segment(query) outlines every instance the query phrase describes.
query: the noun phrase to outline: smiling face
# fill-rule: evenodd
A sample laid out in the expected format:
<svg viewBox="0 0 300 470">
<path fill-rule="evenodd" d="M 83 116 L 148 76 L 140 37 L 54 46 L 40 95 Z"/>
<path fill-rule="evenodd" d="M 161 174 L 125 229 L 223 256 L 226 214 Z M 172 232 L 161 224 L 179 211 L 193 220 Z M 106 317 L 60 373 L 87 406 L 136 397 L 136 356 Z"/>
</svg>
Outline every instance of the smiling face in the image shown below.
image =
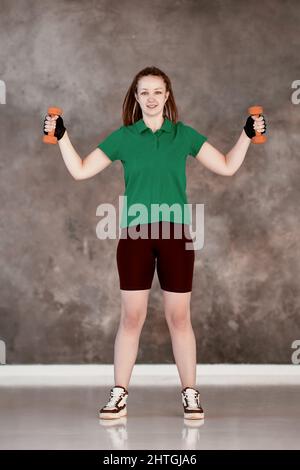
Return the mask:
<svg viewBox="0 0 300 470">
<path fill-rule="evenodd" d="M 166 102 L 170 93 L 166 91 L 166 86 L 164 81 L 161 77 L 149 75 L 139 79 L 137 87 L 137 92 L 135 95 L 136 99 L 140 105 L 143 115 L 152 116 L 156 116 L 163 115 L 163 109 Z"/>
</svg>

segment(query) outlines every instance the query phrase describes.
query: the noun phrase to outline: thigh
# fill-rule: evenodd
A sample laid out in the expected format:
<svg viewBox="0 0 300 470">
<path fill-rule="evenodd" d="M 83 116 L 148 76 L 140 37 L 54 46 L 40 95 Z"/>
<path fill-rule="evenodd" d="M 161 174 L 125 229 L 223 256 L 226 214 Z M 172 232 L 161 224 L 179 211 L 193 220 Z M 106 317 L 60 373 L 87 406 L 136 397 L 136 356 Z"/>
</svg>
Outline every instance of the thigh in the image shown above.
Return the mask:
<svg viewBox="0 0 300 470">
<path fill-rule="evenodd" d="M 151 288 L 155 269 L 155 257 L 150 239 L 144 239 L 140 238 L 134 239 L 128 237 L 126 238 L 120 238 L 118 243 L 116 256 L 121 290 L 146 290 Z"/>
<path fill-rule="evenodd" d="M 192 286 L 194 266 L 195 254 L 193 247 L 193 242 L 189 234 L 186 235 L 183 230 L 181 238 L 175 239 L 173 228 L 170 232 L 170 237 L 167 239 L 160 238 L 157 242 L 157 272 L 161 288 L 165 291 L 183 293 L 192 291 Z"/>
</svg>

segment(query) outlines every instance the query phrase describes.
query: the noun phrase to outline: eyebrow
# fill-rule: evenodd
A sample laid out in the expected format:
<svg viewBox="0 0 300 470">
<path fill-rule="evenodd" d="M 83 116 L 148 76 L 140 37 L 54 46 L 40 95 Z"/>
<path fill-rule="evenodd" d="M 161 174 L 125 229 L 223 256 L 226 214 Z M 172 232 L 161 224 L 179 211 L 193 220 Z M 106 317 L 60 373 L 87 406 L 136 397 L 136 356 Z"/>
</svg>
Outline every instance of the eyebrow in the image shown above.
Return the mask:
<svg viewBox="0 0 300 470">
<path fill-rule="evenodd" d="M 155 88 L 155 90 L 162 89 L 164 88 L 161 87 L 157 87 L 159 88 Z M 140 90 L 149 90 L 147 88 L 143 88 Z"/>
</svg>

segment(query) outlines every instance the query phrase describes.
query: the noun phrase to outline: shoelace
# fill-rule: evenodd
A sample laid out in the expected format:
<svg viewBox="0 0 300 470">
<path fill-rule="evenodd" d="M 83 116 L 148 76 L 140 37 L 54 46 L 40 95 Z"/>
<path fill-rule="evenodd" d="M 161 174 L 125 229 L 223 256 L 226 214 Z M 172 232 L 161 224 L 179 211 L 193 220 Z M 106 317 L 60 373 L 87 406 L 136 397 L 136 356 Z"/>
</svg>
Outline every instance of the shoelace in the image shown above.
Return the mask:
<svg viewBox="0 0 300 470">
<path fill-rule="evenodd" d="M 106 406 L 109 407 L 114 407 L 116 406 L 116 402 L 120 399 L 121 395 L 125 392 L 123 390 L 115 389 L 113 389 L 110 393 L 110 397 L 109 401 Z"/>
<path fill-rule="evenodd" d="M 187 399 L 188 407 L 191 408 L 197 408 L 199 407 L 198 396 L 199 396 L 197 391 L 192 389 L 188 389 L 184 391 L 184 395 Z"/>
</svg>

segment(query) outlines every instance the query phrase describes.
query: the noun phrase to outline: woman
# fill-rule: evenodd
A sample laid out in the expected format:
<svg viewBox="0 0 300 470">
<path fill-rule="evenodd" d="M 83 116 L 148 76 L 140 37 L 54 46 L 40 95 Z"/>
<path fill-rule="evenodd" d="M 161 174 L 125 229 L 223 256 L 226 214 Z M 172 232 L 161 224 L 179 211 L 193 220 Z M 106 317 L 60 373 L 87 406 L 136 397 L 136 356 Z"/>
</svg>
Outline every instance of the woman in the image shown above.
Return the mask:
<svg viewBox="0 0 300 470">
<path fill-rule="evenodd" d="M 169 77 L 157 67 L 147 67 L 136 75 L 126 95 L 123 105 L 123 126 L 113 132 L 105 139 L 83 161 L 72 146 L 61 117 L 46 116 L 44 123 L 44 134 L 54 129 L 64 161 L 70 173 L 76 180 L 90 178 L 106 168 L 113 161 L 120 159 L 124 167 L 126 188 L 125 194 L 128 200 L 127 207 L 123 207 L 120 238 L 117 249 L 117 261 L 121 293 L 121 317 L 114 348 L 114 373 L 115 385 L 110 391 L 110 401 L 99 411 L 99 417 L 107 420 L 127 415 L 128 384 L 137 355 L 140 335 L 146 317 L 148 300 L 156 263 L 159 281 L 163 294 L 166 319 L 171 334 L 172 346 L 182 386 L 181 394 L 185 419 L 204 419 L 204 413 L 200 403 L 200 394 L 196 387 L 196 343 L 190 317 L 190 303 L 194 262 L 194 250 L 184 248 L 187 241 L 191 239 L 186 229 L 190 223 L 189 215 L 183 210 L 184 215 L 164 214 L 146 211 L 137 219 L 130 210 L 135 204 L 142 204 L 147 209 L 152 209 L 153 204 L 176 204 L 183 209 L 187 202 L 185 190 L 185 165 L 187 156 L 191 155 L 206 167 L 217 174 L 229 176 L 234 174 L 242 164 L 255 130 L 265 133 L 264 117 L 253 118 L 249 116 L 238 140 L 226 157 L 208 142 L 206 137 L 177 119 L 177 109 Z M 147 229 L 148 237 L 130 237 L 131 228 Z M 170 239 L 162 239 L 162 228 L 167 225 L 170 229 Z M 150 237 L 148 229 L 158 228 L 158 237 Z M 184 232 L 180 238 L 173 236 L 178 226 Z"/>
</svg>

